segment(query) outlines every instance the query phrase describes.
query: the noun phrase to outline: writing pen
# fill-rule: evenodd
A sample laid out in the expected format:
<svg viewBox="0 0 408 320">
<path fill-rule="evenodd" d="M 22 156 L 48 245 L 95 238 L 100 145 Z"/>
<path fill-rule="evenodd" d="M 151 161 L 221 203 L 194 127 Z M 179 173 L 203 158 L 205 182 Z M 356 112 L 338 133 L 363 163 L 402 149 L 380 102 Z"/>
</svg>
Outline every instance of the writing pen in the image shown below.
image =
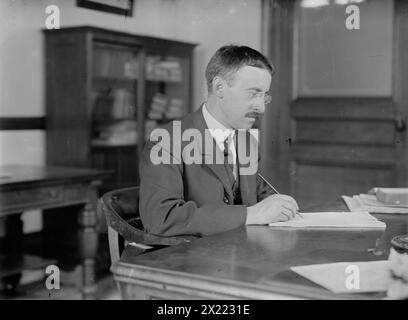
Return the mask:
<svg viewBox="0 0 408 320">
<path fill-rule="evenodd" d="M 273 185 L 268 182 L 259 172 L 258 175 L 276 194 L 280 194 L 274 186 L 273 188 Z M 297 215 L 299 215 L 303 220 L 303 217 L 297 210 Z"/>
</svg>

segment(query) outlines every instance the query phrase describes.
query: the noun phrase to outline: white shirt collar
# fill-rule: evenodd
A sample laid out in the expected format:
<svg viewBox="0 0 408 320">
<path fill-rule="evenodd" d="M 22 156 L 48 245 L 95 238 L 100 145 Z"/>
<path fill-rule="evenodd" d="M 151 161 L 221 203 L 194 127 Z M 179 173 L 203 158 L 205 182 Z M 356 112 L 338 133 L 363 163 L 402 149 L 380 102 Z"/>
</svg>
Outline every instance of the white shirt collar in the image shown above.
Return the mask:
<svg viewBox="0 0 408 320">
<path fill-rule="evenodd" d="M 235 130 L 227 128 L 211 115 L 208 110 L 205 104 L 203 104 L 202 112 L 209 131 L 212 136 L 216 142 L 220 150 L 224 152 L 224 142 L 230 135 L 233 139 L 235 132 Z M 235 144 L 231 142 L 230 147 L 230 151 L 233 157 L 233 174 L 236 179 L 238 173 L 238 169 L 236 163 L 236 157 L 237 157 L 236 153 Z"/>
<path fill-rule="evenodd" d="M 211 134 L 217 143 L 220 147 L 221 150 L 225 149 L 223 144 L 226 138 L 231 135 L 233 136 L 235 132 L 233 129 L 231 129 L 227 128 L 211 115 L 206 106 L 206 104 L 203 104 L 202 112 L 208 128 Z"/>
</svg>

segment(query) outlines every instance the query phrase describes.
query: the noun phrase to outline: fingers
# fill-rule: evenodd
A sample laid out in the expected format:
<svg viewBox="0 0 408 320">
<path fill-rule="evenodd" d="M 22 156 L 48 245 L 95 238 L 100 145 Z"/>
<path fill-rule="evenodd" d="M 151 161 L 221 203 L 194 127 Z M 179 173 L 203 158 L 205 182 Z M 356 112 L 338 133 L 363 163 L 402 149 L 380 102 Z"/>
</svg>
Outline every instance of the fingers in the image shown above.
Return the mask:
<svg viewBox="0 0 408 320">
<path fill-rule="evenodd" d="M 293 214 L 292 210 L 287 209 L 283 207 L 282 208 L 280 214 L 278 217 L 278 221 L 282 221 L 283 222 L 291 220 L 294 217 Z"/>
<path fill-rule="evenodd" d="M 279 195 L 282 200 L 292 203 L 296 208 L 296 210 L 299 210 L 299 207 L 295 199 L 290 196 L 286 195 Z"/>
<path fill-rule="evenodd" d="M 299 207 L 296 201 L 293 197 L 287 195 L 281 194 L 274 194 L 269 196 L 265 199 L 262 201 L 283 201 L 288 202 L 295 206 L 296 210 L 299 210 Z"/>
<path fill-rule="evenodd" d="M 292 205 L 282 204 L 282 212 L 284 212 L 289 215 L 289 218 L 292 219 L 296 216 L 297 211 L 295 207 Z"/>
<path fill-rule="evenodd" d="M 294 218 L 298 211 L 297 208 L 293 202 L 280 199 L 276 201 L 275 200 L 275 205 L 277 205 L 278 209 L 279 212 L 283 211 L 288 215 L 289 219 L 290 219 Z"/>
<path fill-rule="evenodd" d="M 284 222 L 293 219 L 296 215 L 298 211 L 298 206 L 296 202 L 292 197 L 286 195 L 282 195 L 272 195 L 266 198 L 254 206 L 254 210 L 260 214 L 257 216 L 257 220 L 264 224 L 280 221 Z M 249 212 L 253 211 L 250 207 Z"/>
<path fill-rule="evenodd" d="M 283 210 L 280 212 L 279 221 L 288 221 L 292 218 L 290 218 L 290 213 L 285 213 Z"/>
</svg>

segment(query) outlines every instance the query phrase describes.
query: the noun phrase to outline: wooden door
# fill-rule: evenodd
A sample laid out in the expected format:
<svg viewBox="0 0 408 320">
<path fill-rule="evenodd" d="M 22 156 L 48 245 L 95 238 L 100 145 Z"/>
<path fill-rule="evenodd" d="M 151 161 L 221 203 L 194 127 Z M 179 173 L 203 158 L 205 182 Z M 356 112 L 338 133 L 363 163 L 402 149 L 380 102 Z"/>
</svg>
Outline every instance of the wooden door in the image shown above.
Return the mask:
<svg viewBox="0 0 408 320">
<path fill-rule="evenodd" d="M 360 29 L 348 30 L 345 25 L 347 4 L 342 1 L 271 0 L 262 2 L 269 13 L 265 26 L 266 51 L 276 68 L 271 89 L 273 101 L 266 111 L 261 130 L 263 171 L 281 192 L 289 193 L 297 199 L 303 209 L 318 203 L 329 202 L 340 198 L 342 194 L 349 195 L 363 193 L 375 186 L 391 187 L 408 186 L 407 163 L 408 157 L 406 121 L 408 110 L 408 35 L 408 2 L 401 0 L 373 0 L 350 4 L 358 6 L 360 14 Z M 321 2 L 322 6 L 313 8 L 306 6 Z"/>
</svg>

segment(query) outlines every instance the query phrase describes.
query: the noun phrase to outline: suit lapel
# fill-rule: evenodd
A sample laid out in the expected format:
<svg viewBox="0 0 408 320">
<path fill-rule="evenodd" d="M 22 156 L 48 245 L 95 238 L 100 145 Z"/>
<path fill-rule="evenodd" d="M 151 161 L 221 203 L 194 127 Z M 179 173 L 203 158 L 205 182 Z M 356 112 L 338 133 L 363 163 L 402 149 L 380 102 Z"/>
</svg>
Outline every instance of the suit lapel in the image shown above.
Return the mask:
<svg viewBox="0 0 408 320">
<path fill-rule="evenodd" d="M 215 140 L 210 133 L 206 124 L 204 117 L 202 113 L 202 105 L 193 115 L 192 120 L 194 123 L 194 127 L 200 131 L 202 139 L 202 143 L 197 147 L 201 151 L 202 157 L 202 167 L 208 167 L 214 174 L 222 183 L 227 193 L 233 198 L 232 187 L 229 177 L 224 164 L 223 163 L 224 156 L 223 153 L 218 146 Z M 205 149 L 204 146 L 208 146 Z"/>
</svg>

